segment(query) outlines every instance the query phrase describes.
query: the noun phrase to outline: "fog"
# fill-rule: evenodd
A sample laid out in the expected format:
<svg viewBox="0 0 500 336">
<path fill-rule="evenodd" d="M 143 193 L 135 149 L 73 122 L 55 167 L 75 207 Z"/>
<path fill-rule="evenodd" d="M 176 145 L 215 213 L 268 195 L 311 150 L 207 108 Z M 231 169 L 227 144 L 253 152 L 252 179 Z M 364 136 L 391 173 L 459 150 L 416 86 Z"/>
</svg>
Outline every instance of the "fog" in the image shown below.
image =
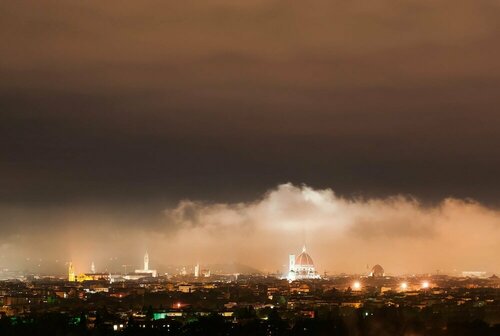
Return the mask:
<svg viewBox="0 0 500 336">
<path fill-rule="evenodd" d="M 367 271 L 367 267 L 379 263 L 391 274 L 408 273 L 450 273 L 469 270 L 499 271 L 498 258 L 500 251 L 498 240 L 500 232 L 500 212 L 486 207 L 472 200 L 446 199 L 436 205 L 425 206 L 409 196 L 395 196 L 387 198 L 347 198 L 336 195 L 332 189 L 317 190 L 304 185 L 283 184 L 269 190 L 255 201 L 236 203 L 213 203 L 206 201 L 185 200 L 165 209 L 138 207 L 88 207 L 57 208 L 38 210 L 2 208 L 1 226 L 10 228 L 0 236 L 1 266 L 40 272 L 64 272 L 64 263 L 72 259 L 80 273 L 88 270 L 91 261 L 95 261 L 98 271 L 121 271 L 126 264 L 130 269 L 140 266 L 143 253 L 147 250 L 150 256 L 150 265 L 162 271 L 166 265 L 183 265 L 225 263 L 237 263 L 250 266 L 264 272 L 282 271 L 290 253 L 299 253 L 304 242 L 320 273 L 362 273 Z"/>
<path fill-rule="evenodd" d="M 305 241 L 320 273 L 365 272 L 368 264 L 381 263 L 389 273 L 474 270 L 499 271 L 498 222 L 500 171 L 499 93 L 500 81 L 500 2 L 485 0 L 462 3 L 455 1 L 325 1 L 300 2 L 276 0 L 238 2 L 233 0 L 177 1 L 77 1 L 29 0 L 0 2 L 0 263 L 2 267 L 40 272 L 64 272 L 66 261 L 73 260 L 79 272 L 88 270 L 93 260 L 98 270 L 121 271 L 126 267 L 139 267 L 145 250 L 149 250 L 152 266 L 162 270 L 169 264 L 243 263 L 265 272 L 281 270 L 289 253 L 298 253 Z"/>
</svg>

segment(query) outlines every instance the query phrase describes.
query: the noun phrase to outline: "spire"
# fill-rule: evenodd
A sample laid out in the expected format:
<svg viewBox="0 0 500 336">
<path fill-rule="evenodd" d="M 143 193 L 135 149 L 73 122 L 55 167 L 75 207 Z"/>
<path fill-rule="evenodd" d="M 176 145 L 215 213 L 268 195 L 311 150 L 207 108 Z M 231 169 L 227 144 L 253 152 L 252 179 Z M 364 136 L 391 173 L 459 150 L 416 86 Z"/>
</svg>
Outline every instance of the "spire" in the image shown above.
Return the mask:
<svg viewBox="0 0 500 336">
<path fill-rule="evenodd" d="M 199 277 L 200 273 L 200 266 L 198 261 L 197 264 L 195 266 L 194 271 L 194 275 L 195 277 Z"/>
<path fill-rule="evenodd" d="M 304 244 L 302 249 L 302 253 L 305 253 L 306 251 L 306 245 Z"/>
<path fill-rule="evenodd" d="M 144 269 L 145 271 L 149 270 L 149 258 L 147 250 L 144 257 Z"/>
<path fill-rule="evenodd" d="M 74 267 L 72 262 L 70 260 L 68 267 L 68 281 L 73 282 L 76 280 L 75 272 Z"/>
</svg>

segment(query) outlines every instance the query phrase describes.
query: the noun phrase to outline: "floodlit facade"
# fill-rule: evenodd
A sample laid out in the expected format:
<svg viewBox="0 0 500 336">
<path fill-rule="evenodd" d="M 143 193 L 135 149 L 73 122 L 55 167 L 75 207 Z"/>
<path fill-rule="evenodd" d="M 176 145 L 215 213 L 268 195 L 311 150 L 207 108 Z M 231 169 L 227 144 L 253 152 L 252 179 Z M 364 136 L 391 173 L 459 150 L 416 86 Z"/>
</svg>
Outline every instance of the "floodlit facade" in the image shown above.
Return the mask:
<svg viewBox="0 0 500 336">
<path fill-rule="evenodd" d="M 69 262 L 68 269 L 68 281 L 72 282 L 76 281 L 75 270 L 72 262 Z"/>
<path fill-rule="evenodd" d="M 289 270 L 286 278 L 290 281 L 308 279 L 319 279 L 320 277 L 316 270 L 312 259 L 308 253 L 307 253 L 305 245 L 304 246 L 301 253 L 297 256 L 293 255 L 289 255 Z"/>
<path fill-rule="evenodd" d="M 135 273 L 144 274 L 149 274 L 153 277 L 156 277 L 157 275 L 157 271 L 155 270 L 150 270 L 149 267 L 149 257 L 147 251 L 144 256 L 144 269 L 136 270 L 135 269 Z"/>
</svg>

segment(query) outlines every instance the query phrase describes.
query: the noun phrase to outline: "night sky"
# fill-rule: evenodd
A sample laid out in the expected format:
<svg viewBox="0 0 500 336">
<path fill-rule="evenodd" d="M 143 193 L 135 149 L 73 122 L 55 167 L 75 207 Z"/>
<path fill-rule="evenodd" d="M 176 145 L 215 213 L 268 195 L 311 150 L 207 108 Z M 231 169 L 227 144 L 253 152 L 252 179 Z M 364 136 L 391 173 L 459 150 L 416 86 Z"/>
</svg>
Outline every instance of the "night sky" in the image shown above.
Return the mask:
<svg viewBox="0 0 500 336">
<path fill-rule="evenodd" d="M 500 3 L 487 0 L 477 0 L 464 5 L 453 1 L 314 1 L 310 2 L 209 0 L 203 1 L 2 1 L 0 5 L 0 227 L 7 234 L 0 238 L 4 264 L 13 265 L 18 254 L 30 254 L 28 231 L 44 242 L 56 233 L 72 234 L 104 219 L 112 227 L 174 232 L 178 222 L 161 220 L 163 210 L 176 208 L 182 200 L 200 201 L 204 204 L 254 204 L 284 183 L 330 191 L 346 199 L 386 199 L 396 194 L 417 202 L 424 212 L 441 207 L 445 198 L 470 200 L 492 215 L 497 235 L 500 180 Z M 136 247 L 139 252 L 152 243 L 145 237 Z M 84 221 L 89 211 L 100 218 Z M 298 246 L 303 238 L 295 238 Z"/>
</svg>

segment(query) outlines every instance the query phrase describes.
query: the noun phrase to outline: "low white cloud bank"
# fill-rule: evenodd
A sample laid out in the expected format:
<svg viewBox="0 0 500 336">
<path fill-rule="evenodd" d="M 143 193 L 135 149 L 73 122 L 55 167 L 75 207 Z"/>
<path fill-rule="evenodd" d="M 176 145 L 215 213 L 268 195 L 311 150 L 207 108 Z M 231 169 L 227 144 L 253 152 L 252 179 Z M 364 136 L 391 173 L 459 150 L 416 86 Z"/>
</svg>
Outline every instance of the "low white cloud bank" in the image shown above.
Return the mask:
<svg viewBox="0 0 500 336">
<path fill-rule="evenodd" d="M 245 263 L 266 271 L 281 270 L 286 263 L 288 253 L 298 253 L 304 240 L 319 272 L 339 273 L 344 272 L 365 272 L 367 267 L 376 263 L 382 264 L 388 273 L 451 272 L 465 270 L 482 270 L 494 272 L 499 270 L 500 244 L 500 213 L 469 200 L 446 199 L 436 206 L 426 208 L 415 199 L 399 196 L 382 199 L 348 199 L 337 196 L 331 189 L 316 190 L 306 186 L 283 184 L 268 192 L 259 200 L 247 203 L 223 204 L 210 204 L 188 201 L 180 202 L 177 207 L 165 211 L 169 223 L 177 228 L 170 236 L 170 255 L 185 262 L 184 256 L 201 259 L 206 262 L 236 262 Z"/>
<path fill-rule="evenodd" d="M 479 270 L 500 273 L 500 212 L 469 200 L 446 199 L 434 206 L 425 206 L 412 198 L 400 196 L 376 199 L 339 197 L 330 189 L 318 190 L 305 186 L 283 184 L 269 191 L 256 201 L 241 203 L 214 203 L 185 201 L 165 210 L 137 207 L 61 208 L 38 210 L 19 208 L 0 208 L 0 224 L 4 229 L 0 237 L 0 266 L 33 271 L 65 272 L 65 262 L 72 260 L 78 271 L 87 271 L 94 260 L 98 271 L 121 271 L 141 267 L 143 252 L 147 250 L 150 256 L 150 265 L 163 272 L 167 265 L 182 265 L 226 263 L 244 264 L 265 272 L 284 271 L 290 253 L 299 253 L 305 241 L 319 273 L 364 273 L 368 267 L 379 262 L 389 274 L 410 273 L 459 272 L 465 270 Z"/>
</svg>

